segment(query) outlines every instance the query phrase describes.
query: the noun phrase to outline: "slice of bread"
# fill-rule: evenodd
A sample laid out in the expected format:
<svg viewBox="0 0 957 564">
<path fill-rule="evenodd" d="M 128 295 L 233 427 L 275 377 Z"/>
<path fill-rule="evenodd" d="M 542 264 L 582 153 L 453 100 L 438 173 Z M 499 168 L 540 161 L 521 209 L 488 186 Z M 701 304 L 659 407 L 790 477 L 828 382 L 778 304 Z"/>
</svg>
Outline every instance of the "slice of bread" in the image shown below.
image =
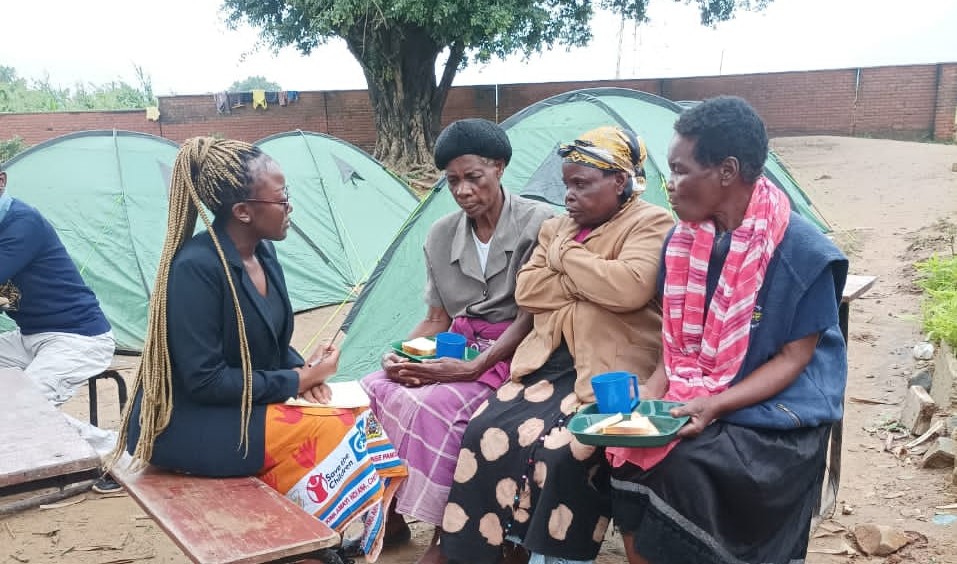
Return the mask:
<svg viewBox="0 0 957 564">
<path fill-rule="evenodd" d="M 660 435 L 659 431 L 647 417 L 639 415 L 632 415 L 631 420 L 622 421 L 612 425 L 603 428 L 601 432 L 605 434 L 622 435 L 630 435 L 651 436 Z"/>
<path fill-rule="evenodd" d="M 401 346 L 403 351 L 409 354 L 420 356 L 434 356 L 436 352 L 436 346 L 435 342 L 425 337 L 418 337 L 418 338 L 403 342 Z"/>
<path fill-rule="evenodd" d="M 591 425 L 584 430 L 584 433 L 590 434 L 599 433 L 607 427 L 623 420 L 623 414 L 619 413 L 607 417 Z"/>
</svg>

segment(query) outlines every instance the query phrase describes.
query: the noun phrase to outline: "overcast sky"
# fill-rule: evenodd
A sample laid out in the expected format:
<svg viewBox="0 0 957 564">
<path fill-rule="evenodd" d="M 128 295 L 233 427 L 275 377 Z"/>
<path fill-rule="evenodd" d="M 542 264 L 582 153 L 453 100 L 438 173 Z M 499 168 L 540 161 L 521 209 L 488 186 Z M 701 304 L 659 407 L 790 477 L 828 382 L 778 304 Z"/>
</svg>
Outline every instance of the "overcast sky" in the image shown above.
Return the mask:
<svg viewBox="0 0 957 564">
<path fill-rule="evenodd" d="M 593 22 L 595 38 L 590 46 L 569 52 L 561 47 L 525 62 L 518 57 L 465 69 L 455 79 L 456 85 L 603 79 L 669 77 L 943 62 L 957 62 L 957 0 L 774 0 L 763 14 L 741 13 L 737 19 L 712 29 L 700 27 L 696 8 L 669 0 L 650 0 L 650 22 L 637 28 L 628 22 L 620 35 L 620 18 L 601 13 Z M 223 90 L 236 80 L 260 74 L 290 90 L 309 90 L 365 88 L 364 76 L 341 41 L 333 41 L 306 58 L 289 48 L 277 54 L 264 50 L 253 52 L 258 36 L 254 29 L 227 30 L 219 9 L 222 0 L 4 0 L 0 16 L 0 64 L 15 67 L 20 75 L 33 80 L 47 75 L 53 84 L 68 87 L 79 81 L 101 83 L 117 79 L 135 82 L 134 65 L 142 66 L 152 78 L 156 94 L 189 94 Z"/>
</svg>

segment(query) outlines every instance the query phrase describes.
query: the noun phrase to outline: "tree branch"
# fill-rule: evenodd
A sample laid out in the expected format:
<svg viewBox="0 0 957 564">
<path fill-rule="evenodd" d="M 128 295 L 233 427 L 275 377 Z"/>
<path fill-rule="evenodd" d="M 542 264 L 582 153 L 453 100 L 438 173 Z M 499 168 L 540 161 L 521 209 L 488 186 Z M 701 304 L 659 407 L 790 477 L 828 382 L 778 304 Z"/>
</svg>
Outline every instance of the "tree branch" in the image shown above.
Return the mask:
<svg viewBox="0 0 957 564">
<path fill-rule="evenodd" d="M 442 76 L 433 97 L 433 108 L 439 115 L 444 106 L 447 95 L 459 66 L 462 62 L 465 51 L 465 47 L 464 43 L 460 41 L 456 41 L 451 45 L 448 59 L 443 70 Z"/>
</svg>

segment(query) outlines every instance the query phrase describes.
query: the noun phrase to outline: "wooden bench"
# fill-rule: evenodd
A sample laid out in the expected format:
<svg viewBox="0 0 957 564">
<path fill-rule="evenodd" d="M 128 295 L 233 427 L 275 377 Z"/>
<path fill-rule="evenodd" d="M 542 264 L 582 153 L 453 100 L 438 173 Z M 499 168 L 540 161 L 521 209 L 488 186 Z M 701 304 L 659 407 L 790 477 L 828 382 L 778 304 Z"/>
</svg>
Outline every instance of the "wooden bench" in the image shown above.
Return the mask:
<svg viewBox="0 0 957 564">
<path fill-rule="evenodd" d="M 829 441 L 829 452 L 826 483 L 819 505 L 819 510 L 815 518 L 814 525 L 822 519 L 830 518 L 835 512 L 841 473 L 843 430 L 843 419 L 832 423 Z M 839 310 L 839 326 L 846 343 L 849 343 L 849 321 L 850 303 L 864 294 L 873 286 L 877 279 L 876 276 L 848 275 L 842 297 L 842 301 Z"/>
<path fill-rule="evenodd" d="M 110 471 L 113 476 L 148 515 L 152 518 L 193 562 L 200 564 L 248 564 L 297 561 L 340 543 L 339 534 L 261 481 L 251 477 L 229 478 L 208 478 L 176 474 L 149 467 L 139 472 L 131 472 L 128 465 L 121 462 Z"/>
<path fill-rule="evenodd" d="M 93 480 L 100 475 L 100 458 L 90 445 L 83 440 L 62 414 L 45 398 L 23 371 L 16 369 L 0 369 L 0 386 L 4 392 L 0 394 L 0 495 L 10 495 L 53 487 L 59 488 L 59 492 L 39 495 L 0 506 L 0 515 L 10 513 L 75 494 L 89 488 Z"/>
</svg>

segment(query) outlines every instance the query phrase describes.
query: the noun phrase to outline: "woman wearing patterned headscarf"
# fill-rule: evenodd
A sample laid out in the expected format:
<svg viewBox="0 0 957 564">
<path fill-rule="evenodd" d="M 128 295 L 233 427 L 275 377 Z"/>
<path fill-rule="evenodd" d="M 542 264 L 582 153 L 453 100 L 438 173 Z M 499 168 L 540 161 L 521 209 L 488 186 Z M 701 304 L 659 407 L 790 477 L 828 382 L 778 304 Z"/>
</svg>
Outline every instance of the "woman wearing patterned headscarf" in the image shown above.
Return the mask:
<svg viewBox="0 0 957 564">
<path fill-rule="evenodd" d="M 514 353 L 509 381 L 478 410 L 466 430 L 443 523 L 442 550 L 453 562 L 497 563 L 507 543 L 516 543 L 532 553 L 533 562 L 591 562 L 599 551 L 611 515 L 608 469 L 603 452 L 577 442 L 564 425 L 581 404 L 595 402 L 589 378 L 607 371 L 630 371 L 645 379 L 653 371 L 660 347 L 660 312 L 654 300 L 661 246 L 673 222 L 668 212 L 637 198 L 644 185 L 642 165 L 646 154 L 643 142 L 632 133 L 603 126 L 558 149 L 564 160 L 562 167 L 567 214 L 544 222 L 539 235 L 539 244 L 517 277 L 516 302 L 533 316 L 533 328 Z"/>
</svg>

